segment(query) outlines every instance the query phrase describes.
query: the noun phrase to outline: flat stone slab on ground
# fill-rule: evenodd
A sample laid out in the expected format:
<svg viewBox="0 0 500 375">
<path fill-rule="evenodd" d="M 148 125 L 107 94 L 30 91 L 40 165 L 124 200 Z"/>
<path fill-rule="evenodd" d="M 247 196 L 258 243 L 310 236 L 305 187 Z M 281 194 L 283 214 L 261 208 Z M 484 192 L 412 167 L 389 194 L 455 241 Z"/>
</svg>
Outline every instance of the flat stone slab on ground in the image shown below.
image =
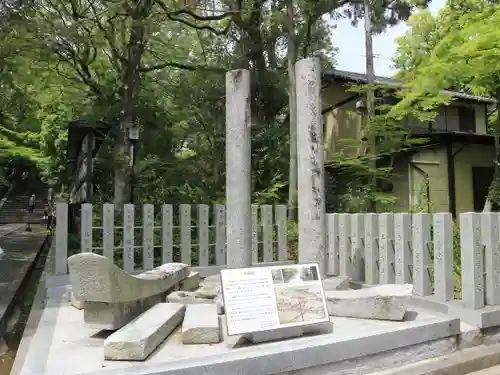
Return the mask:
<svg viewBox="0 0 500 375">
<path fill-rule="evenodd" d="M 221 375 L 234 375 L 237 371 L 241 374 L 324 375 L 367 374 L 375 370 L 434 356 L 450 350 L 456 345 L 455 338 L 460 331 L 460 322 L 456 319 L 420 310 L 412 313 L 412 319 L 400 322 L 331 317 L 334 328 L 334 333 L 260 344 L 252 344 L 242 340 L 241 336 L 228 336 L 222 318 L 224 339 L 223 343 L 208 345 L 183 345 L 181 328 L 174 331 L 145 362 L 115 361 L 105 361 L 103 355 L 104 338 L 99 330 L 84 327 L 82 323 L 83 312 L 72 307 L 63 298 L 68 288 L 61 287 L 48 290 L 49 297 L 36 330 L 26 341 L 23 366 L 14 365 L 21 369 L 16 375 L 101 375 L 122 375 L 126 372 L 135 375 L 184 375 L 188 374 Z M 48 280 L 46 285 L 57 285 L 54 281 Z"/>
<path fill-rule="evenodd" d="M 217 311 L 217 306 L 213 304 L 191 304 L 186 306 L 186 311 L 182 327 L 182 340 L 184 344 L 216 344 L 221 342 L 221 324 L 219 315 Z"/>
<path fill-rule="evenodd" d="M 167 303 L 159 303 L 151 308 L 129 323 L 108 337 L 104 342 L 104 359 L 117 360 L 141 361 L 146 359 L 168 336 L 182 321 L 185 311 L 185 306 L 181 304 Z"/>
<path fill-rule="evenodd" d="M 224 313 L 224 309 L 222 299 L 217 297 L 213 298 L 202 298 L 195 292 L 175 291 L 177 292 L 173 292 L 167 296 L 167 301 L 174 303 L 181 303 L 186 305 L 193 304 L 213 304 L 217 306 L 217 311 L 220 316 Z"/>
<path fill-rule="evenodd" d="M 402 320 L 407 310 L 410 303 L 413 289 L 413 285 L 409 284 L 392 284 L 388 285 L 379 285 L 363 289 L 340 291 L 326 291 L 325 295 L 327 302 L 328 313 L 332 316 L 338 316 L 369 319 L 392 320 Z"/>
<path fill-rule="evenodd" d="M 333 290 L 348 290 L 349 288 L 350 282 L 350 278 L 348 277 L 339 276 L 337 277 L 329 277 L 322 280 L 323 287 L 324 291 Z"/>
</svg>

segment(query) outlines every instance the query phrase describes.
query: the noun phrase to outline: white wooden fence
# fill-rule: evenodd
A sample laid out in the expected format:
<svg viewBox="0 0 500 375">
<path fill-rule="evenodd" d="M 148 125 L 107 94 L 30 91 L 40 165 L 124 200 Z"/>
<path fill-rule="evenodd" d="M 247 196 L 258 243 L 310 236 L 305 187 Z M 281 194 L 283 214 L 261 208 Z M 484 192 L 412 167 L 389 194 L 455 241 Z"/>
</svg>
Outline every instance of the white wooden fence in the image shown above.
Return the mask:
<svg viewBox="0 0 500 375">
<path fill-rule="evenodd" d="M 123 218 L 114 218 L 114 204 L 104 204 L 101 210 L 96 210 L 92 204 L 81 204 L 80 252 L 97 252 L 122 264 L 125 271 L 133 273 L 139 270 L 148 270 L 162 263 L 177 261 L 199 267 L 222 266 L 226 265 L 226 218 L 224 205 L 215 205 L 211 217 L 210 206 L 203 204 L 195 205 L 183 204 L 176 206 L 163 204 L 156 213 L 153 204 L 142 204 L 142 225 L 136 225 L 135 208 L 132 204 L 124 204 Z M 287 209 L 285 205 L 252 205 L 252 253 L 253 263 L 288 262 L 287 230 Z M 65 274 L 67 270 L 68 244 L 68 205 L 64 203 L 56 203 L 56 243 L 55 266 L 57 274 Z M 121 253 L 123 258 L 116 259 Z M 137 262 L 142 266 L 136 267 Z M 194 216 L 191 211 L 196 211 Z"/>
<path fill-rule="evenodd" d="M 454 273 L 453 222 L 451 214 L 447 213 L 426 214 L 392 213 L 380 214 L 327 214 L 327 269 L 329 274 L 348 276 L 368 284 L 413 283 L 415 296 L 430 297 L 434 301 L 446 302 L 454 299 Z M 470 309 L 479 309 L 487 305 L 500 305 L 500 213 L 462 213 L 459 218 L 460 228 L 461 285 L 463 306 Z"/>
</svg>

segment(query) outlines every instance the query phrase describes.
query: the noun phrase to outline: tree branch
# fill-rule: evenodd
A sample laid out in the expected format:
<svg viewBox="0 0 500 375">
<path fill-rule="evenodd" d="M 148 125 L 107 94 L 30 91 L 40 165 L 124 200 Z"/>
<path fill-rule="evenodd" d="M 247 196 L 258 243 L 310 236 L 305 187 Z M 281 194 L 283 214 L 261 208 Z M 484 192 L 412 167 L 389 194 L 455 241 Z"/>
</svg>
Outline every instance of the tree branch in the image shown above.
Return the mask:
<svg viewBox="0 0 500 375">
<path fill-rule="evenodd" d="M 219 21 L 228 18 L 233 15 L 234 12 L 230 11 L 231 12 L 225 12 L 219 15 L 207 16 L 201 16 L 187 9 L 182 9 L 180 10 L 168 12 L 167 13 L 173 16 L 177 16 L 179 15 L 186 14 L 190 16 L 199 21 Z"/>
<path fill-rule="evenodd" d="M 174 17 L 169 14 L 167 14 L 167 18 L 173 21 L 179 22 L 189 27 L 193 28 L 197 30 L 207 30 L 217 35 L 224 35 L 229 31 L 231 24 L 230 22 L 223 30 L 218 30 L 211 26 L 207 25 L 197 25 L 186 20 L 180 18 Z"/>
<path fill-rule="evenodd" d="M 165 13 L 170 16 L 179 16 L 184 14 L 190 16 L 199 21 L 219 21 L 230 17 L 234 12 L 232 11 L 221 13 L 223 14 L 208 16 L 202 16 L 193 12 L 187 8 L 183 8 L 175 11 L 170 11 L 167 6 L 164 2 L 160 0 L 156 0 L 156 2 Z"/>
<path fill-rule="evenodd" d="M 149 66 L 143 66 L 138 70 L 142 73 L 150 72 L 156 70 L 160 70 L 169 67 L 191 71 L 206 71 L 217 72 L 221 73 L 226 72 L 226 69 L 218 67 L 212 67 L 200 65 L 192 65 L 180 63 L 172 62 L 166 62 L 158 64 Z"/>
</svg>

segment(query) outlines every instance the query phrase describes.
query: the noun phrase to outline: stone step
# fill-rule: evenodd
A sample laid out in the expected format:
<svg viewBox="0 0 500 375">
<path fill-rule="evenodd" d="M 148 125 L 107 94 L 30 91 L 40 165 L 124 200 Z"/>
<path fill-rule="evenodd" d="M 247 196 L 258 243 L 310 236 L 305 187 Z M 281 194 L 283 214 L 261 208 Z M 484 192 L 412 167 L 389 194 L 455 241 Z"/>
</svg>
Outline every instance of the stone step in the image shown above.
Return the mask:
<svg viewBox="0 0 500 375">
<path fill-rule="evenodd" d="M 477 371 L 479 370 L 486 369 L 500 364 L 500 344 L 487 345 L 482 345 L 458 351 L 438 357 L 413 363 L 396 368 L 371 373 L 368 375 L 465 375 L 477 372 L 483 375 L 490 374 Z M 499 371 L 493 374 L 500 374 Z"/>
<path fill-rule="evenodd" d="M 476 371 L 469 373 L 469 375 L 499 375 L 500 373 L 500 365 L 498 365 L 496 366 L 490 367 L 482 370 Z"/>
<path fill-rule="evenodd" d="M 146 359 L 181 323 L 183 319 L 185 311 L 185 306 L 181 304 L 167 303 L 159 303 L 154 306 L 132 321 L 108 337 L 104 343 L 104 357 L 108 360 L 118 360 L 141 361 Z"/>
<path fill-rule="evenodd" d="M 222 338 L 221 323 L 216 304 L 191 304 L 186 306 L 186 311 L 182 327 L 182 340 L 183 344 L 216 344 L 221 342 Z"/>
</svg>

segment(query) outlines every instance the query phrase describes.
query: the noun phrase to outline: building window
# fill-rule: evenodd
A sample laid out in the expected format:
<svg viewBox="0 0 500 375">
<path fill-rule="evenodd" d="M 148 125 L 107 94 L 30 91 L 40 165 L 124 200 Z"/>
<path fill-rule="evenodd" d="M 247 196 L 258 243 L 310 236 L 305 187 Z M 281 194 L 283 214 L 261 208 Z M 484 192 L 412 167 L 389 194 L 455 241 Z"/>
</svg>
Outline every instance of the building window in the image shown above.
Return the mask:
<svg viewBox="0 0 500 375">
<path fill-rule="evenodd" d="M 459 122 L 459 130 L 461 131 L 468 132 L 472 132 L 472 133 L 476 132 L 476 123 L 475 112 L 474 108 L 466 107 L 460 107 L 458 108 Z"/>
</svg>

